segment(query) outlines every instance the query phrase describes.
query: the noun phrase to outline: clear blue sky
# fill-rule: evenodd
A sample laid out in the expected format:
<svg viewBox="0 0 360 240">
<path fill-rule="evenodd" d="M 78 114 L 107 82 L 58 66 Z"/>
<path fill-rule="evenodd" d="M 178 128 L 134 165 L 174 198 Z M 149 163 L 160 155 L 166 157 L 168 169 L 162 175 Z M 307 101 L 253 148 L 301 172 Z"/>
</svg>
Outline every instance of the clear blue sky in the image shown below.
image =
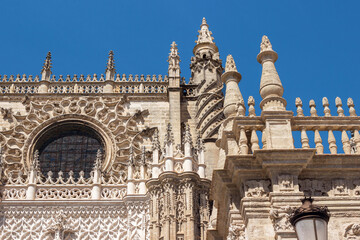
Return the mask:
<svg viewBox="0 0 360 240">
<path fill-rule="evenodd" d="M 254 95 L 258 105 L 260 101 L 259 90 L 261 66 L 256 60 L 262 35 L 267 34 L 279 56 L 276 66 L 285 89 L 284 97 L 288 100 L 288 109 L 293 110 L 295 98 L 299 96 L 303 99 L 305 113 L 309 114 L 308 101 L 312 98 L 316 99 L 318 112 L 322 113 L 321 99 L 324 95 L 329 98 L 332 114 L 336 113 L 334 103 L 335 96 L 342 97 L 344 105 L 348 96 L 354 97 L 355 105 L 360 106 L 359 89 L 359 72 L 360 60 L 359 56 L 360 22 L 359 17 L 360 1 L 302 1 L 298 0 L 258 1 L 210 1 L 161 1 L 59 0 L 37 1 L 2 0 L 0 4 L 1 11 L 0 18 L 1 39 L 0 50 L 0 74 L 39 74 L 47 51 L 51 51 L 53 56 L 53 73 L 57 75 L 104 73 L 108 51 L 114 49 L 117 72 L 129 74 L 167 74 L 167 58 L 171 42 L 176 41 L 180 51 L 182 75 L 188 80 L 190 74 L 189 65 L 202 17 L 206 17 L 224 63 L 227 55 L 232 54 L 243 77 L 240 87 L 246 101 L 249 95 Z"/>
</svg>

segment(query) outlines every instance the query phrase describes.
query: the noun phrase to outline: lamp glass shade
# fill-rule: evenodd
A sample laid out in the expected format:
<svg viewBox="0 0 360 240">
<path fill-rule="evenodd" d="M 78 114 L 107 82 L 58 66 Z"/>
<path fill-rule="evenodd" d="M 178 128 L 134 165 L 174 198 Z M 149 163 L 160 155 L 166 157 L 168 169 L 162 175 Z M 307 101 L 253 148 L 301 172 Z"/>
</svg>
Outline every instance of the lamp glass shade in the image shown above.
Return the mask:
<svg viewBox="0 0 360 240">
<path fill-rule="evenodd" d="M 295 225 L 296 232 L 299 240 L 328 240 L 327 235 L 327 223 L 324 219 L 318 218 L 306 218 L 299 220 Z"/>
</svg>

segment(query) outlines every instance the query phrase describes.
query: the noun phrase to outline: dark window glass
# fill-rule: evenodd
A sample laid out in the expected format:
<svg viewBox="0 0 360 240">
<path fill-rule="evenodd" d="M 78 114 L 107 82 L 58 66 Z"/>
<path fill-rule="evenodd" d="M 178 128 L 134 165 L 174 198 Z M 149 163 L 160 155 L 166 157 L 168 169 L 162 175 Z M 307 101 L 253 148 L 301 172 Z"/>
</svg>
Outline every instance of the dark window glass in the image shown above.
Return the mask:
<svg viewBox="0 0 360 240">
<path fill-rule="evenodd" d="M 59 170 L 63 172 L 65 177 L 68 177 L 68 173 L 72 170 L 76 178 L 78 177 L 80 171 L 84 171 L 85 177 L 89 178 L 95 160 L 98 149 L 100 149 L 103 153 L 103 147 L 98 137 L 94 134 L 92 130 L 81 128 L 77 129 L 73 126 L 69 128 L 65 127 L 61 127 L 57 129 L 53 129 L 50 133 L 46 134 L 46 139 L 42 139 L 42 143 L 39 148 L 41 173 L 46 176 L 48 171 L 52 171 L 54 176 L 57 177 Z"/>
</svg>

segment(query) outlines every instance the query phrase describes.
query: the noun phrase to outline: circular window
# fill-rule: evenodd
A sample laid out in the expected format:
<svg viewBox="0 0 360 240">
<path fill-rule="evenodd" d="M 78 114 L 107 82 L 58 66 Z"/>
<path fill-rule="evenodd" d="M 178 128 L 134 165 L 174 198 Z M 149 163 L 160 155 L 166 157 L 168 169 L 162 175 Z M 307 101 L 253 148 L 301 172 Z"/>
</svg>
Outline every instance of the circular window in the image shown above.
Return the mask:
<svg viewBox="0 0 360 240">
<path fill-rule="evenodd" d="M 62 171 L 66 177 L 70 171 L 74 171 L 74 176 L 76 179 L 79 175 L 80 171 L 84 172 L 86 179 L 90 176 L 96 157 L 97 151 L 100 149 L 103 153 L 103 142 L 100 136 L 91 128 L 83 125 L 71 123 L 67 123 L 53 127 L 44 133 L 40 138 L 36 145 L 35 149 L 39 149 L 39 158 L 41 173 L 46 176 L 49 171 L 53 172 L 53 176 L 57 177 L 59 171 Z"/>
</svg>

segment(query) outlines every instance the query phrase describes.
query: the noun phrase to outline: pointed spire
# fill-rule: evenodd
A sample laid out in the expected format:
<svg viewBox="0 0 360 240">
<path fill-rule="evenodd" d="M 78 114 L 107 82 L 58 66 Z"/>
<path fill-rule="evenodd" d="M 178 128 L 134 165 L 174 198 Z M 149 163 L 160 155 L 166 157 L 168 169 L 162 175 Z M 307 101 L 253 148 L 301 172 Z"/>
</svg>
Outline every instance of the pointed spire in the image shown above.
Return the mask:
<svg viewBox="0 0 360 240">
<path fill-rule="evenodd" d="M 108 81 L 114 81 L 115 77 L 116 69 L 115 71 L 114 54 L 112 50 L 109 53 L 108 61 L 107 64 L 105 72 L 105 80 Z M 107 88 L 108 87 L 105 87 L 104 92 L 108 93 L 112 93 L 113 91 L 113 87 L 112 85 Z"/>
<path fill-rule="evenodd" d="M 51 58 L 51 52 L 49 51 L 46 57 L 41 73 L 46 72 L 44 71 L 49 71 L 51 72 L 52 65 Z"/>
<path fill-rule="evenodd" d="M 197 44 L 204 43 L 213 43 L 213 39 L 215 39 L 212 37 L 212 33 L 213 32 L 209 31 L 209 27 L 206 21 L 205 16 L 202 20 L 202 24 L 200 26 L 200 30 L 197 32 L 199 32 L 198 39 L 196 42 Z"/>
<path fill-rule="evenodd" d="M 52 74 L 51 70 L 52 66 L 51 57 L 51 52 L 49 51 L 46 57 L 41 73 L 42 77 L 41 78 L 42 81 L 50 81 L 50 75 Z M 44 91 L 47 92 L 47 89 Z M 42 92 L 41 90 L 43 89 L 41 89 L 40 92 Z"/>
<path fill-rule="evenodd" d="M 111 71 L 115 70 L 114 55 L 113 51 L 112 50 L 109 52 L 108 63 L 107 61 L 106 71 Z"/>
<path fill-rule="evenodd" d="M 237 69 L 233 58 L 232 55 L 229 54 L 226 59 L 226 60 L 225 72 L 232 71 L 236 71 L 237 73 Z"/>
</svg>

